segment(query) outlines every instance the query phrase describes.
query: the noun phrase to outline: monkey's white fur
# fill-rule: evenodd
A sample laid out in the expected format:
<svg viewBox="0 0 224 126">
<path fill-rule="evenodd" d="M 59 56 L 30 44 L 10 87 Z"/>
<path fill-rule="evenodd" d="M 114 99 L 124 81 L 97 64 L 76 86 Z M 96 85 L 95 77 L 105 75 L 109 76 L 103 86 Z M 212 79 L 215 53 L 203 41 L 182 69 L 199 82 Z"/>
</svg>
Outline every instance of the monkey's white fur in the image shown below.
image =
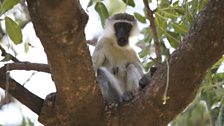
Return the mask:
<svg viewBox="0 0 224 126">
<path fill-rule="evenodd" d="M 129 46 L 129 42 L 127 45 L 121 47 L 117 43 L 114 26 L 115 23 L 125 22 L 131 24 L 132 28 L 130 32 L 130 36 L 131 36 L 137 33 L 138 31 L 136 22 L 133 22 L 125 20 L 113 20 L 109 18 L 106 23 L 106 24 L 103 36 L 98 41 L 92 56 L 92 59 L 94 70 L 97 74 L 97 70 L 99 69 L 104 72 L 104 73 L 109 80 L 109 82 L 111 85 L 107 86 L 100 84 L 101 91 L 105 99 L 110 102 L 111 94 L 110 90 L 115 90 L 115 92 L 120 96 L 118 97 L 122 97 L 126 91 L 129 91 L 134 92 L 138 90 L 139 86 L 139 81 L 143 75 L 143 68 L 139 60 L 138 56 L 132 47 Z M 109 89 L 107 88 L 111 86 L 112 86 L 113 89 Z M 101 83 L 105 83 L 102 80 Z"/>
</svg>

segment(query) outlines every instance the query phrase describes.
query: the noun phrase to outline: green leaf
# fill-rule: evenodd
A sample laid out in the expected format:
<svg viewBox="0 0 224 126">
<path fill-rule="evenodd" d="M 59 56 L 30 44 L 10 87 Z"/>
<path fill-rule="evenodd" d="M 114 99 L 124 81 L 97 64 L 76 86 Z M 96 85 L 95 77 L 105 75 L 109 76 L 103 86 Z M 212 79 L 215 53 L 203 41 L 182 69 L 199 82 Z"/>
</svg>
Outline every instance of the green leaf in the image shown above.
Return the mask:
<svg viewBox="0 0 224 126">
<path fill-rule="evenodd" d="M 166 8 L 170 6 L 170 4 L 169 0 L 161 0 L 160 5 L 158 5 L 162 8 Z"/>
<path fill-rule="evenodd" d="M 169 31 L 168 31 L 165 33 L 168 40 L 170 44 L 173 48 L 176 48 L 179 44 L 179 35 L 177 33 Z"/>
<path fill-rule="evenodd" d="M 198 0 L 193 0 L 192 3 L 192 13 L 195 14 L 196 14 L 196 13 L 198 9 Z"/>
<path fill-rule="evenodd" d="M 175 31 L 175 32 L 180 33 L 184 35 L 188 32 L 188 28 L 183 24 L 179 24 L 173 23 L 171 24 Z"/>
<path fill-rule="evenodd" d="M 12 58 L 11 54 L 7 54 L 4 58 L 4 59 L 1 60 L 1 62 L 5 62 L 11 60 Z"/>
<path fill-rule="evenodd" d="M 87 6 L 87 8 L 91 6 L 92 5 L 94 0 L 89 0 L 89 2 Z"/>
<path fill-rule="evenodd" d="M 122 0 L 123 2 L 130 6 L 135 7 L 135 5 L 134 0 Z"/>
<path fill-rule="evenodd" d="M 19 0 L 4 0 L 1 7 L 0 11 L 0 15 L 1 14 L 7 11 L 12 8 L 21 1 Z"/>
<path fill-rule="evenodd" d="M 24 45 L 24 49 L 26 53 L 29 51 L 30 43 L 29 42 L 25 42 Z"/>
<path fill-rule="evenodd" d="M 11 19 L 12 18 L 6 17 L 5 16 L 5 20 L 6 30 L 10 38 L 14 43 L 15 44 L 17 45 L 18 44 L 22 43 L 22 33 L 21 29 L 18 24 Z"/>
<path fill-rule="evenodd" d="M 206 4 L 207 4 L 207 0 L 200 0 L 198 8 L 199 10 L 200 11 L 205 8 Z"/>
<path fill-rule="evenodd" d="M 144 49 L 139 53 L 139 57 L 142 58 L 148 55 L 149 53 L 150 55 L 150 48 L 146 48 Z"/>
<path fill-rule="evenodd" d="M 20 125 L 21 126 L 26 126 L 26 120 L 24 116 L 22 122 Z"/>
<path fill-rule="evenodd" d="M 96 2 L 100 1 L 104 1 L 102 0 L 89 0 L 89 2 L 87 6 L 87 8 L 91 6 Z"/>
<path fill-rule="evenodd" d="M 185 15 L 185 11 L 184 8 L 180 7 L 174 9 L 177 13 L 181 15 Z"/>
<path fill-rule="evenodd" d="M 134 15 L 138 21 L 142 23 L 146 23 L 146 18 L 140 14 L 135 12 Z"/>
<path fill-rule="evenodd" d="M 105 5 L 101 2 L 97 2 L 95 6 L 95 10 L 96 10 L 100 17 L 102 26 L 104 27 L 105 26 L 105 22 L 106 20 L 109 16 L 109 15 L 108 11 Z"/>
</svg>

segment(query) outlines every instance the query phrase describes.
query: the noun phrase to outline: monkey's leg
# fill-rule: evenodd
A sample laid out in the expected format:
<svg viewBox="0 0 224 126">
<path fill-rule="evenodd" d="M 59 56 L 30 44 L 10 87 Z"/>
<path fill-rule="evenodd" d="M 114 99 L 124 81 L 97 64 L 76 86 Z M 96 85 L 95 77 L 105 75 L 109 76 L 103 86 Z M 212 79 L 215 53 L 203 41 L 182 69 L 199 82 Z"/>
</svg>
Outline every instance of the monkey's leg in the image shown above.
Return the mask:
<svg viewBox="0 0 224 126">
<path fill-rule="evenodd" d="M 115 78 L 113 74 L 108 71 L 107 68 L 103 67 L 100 67 L 97 71 L 97 82 L 99 85 L 103 96 L 107 104 L 115 103 L 119 103 L 122 102 L 122 95 L 123 93 L 119 85 L 119 81 Z"/>
<path fill-rule="evenodd" d="M 134 92 L 135 90 L 136 92 L 139 86 L 139 80 L 140 80 L 142 76 L 141 75 L 137 69 L 133 64 L 129 64 L 127 67 L 127 83 L 126 87 L 127 85 L 127 90 L 130 91 Z"/>
<path fill-rule="evenodd" d="M 127 71 L 126 82 L 126 90 L 123 95 L 123 99 L 124 101 L 128 101 L 134 97 L 134 93 L 138 90 L 139 85 L 139 81 L 141 77 L 141 75 L 137 69 L 133 64 L 129 64 L 127 67 Z"/>
</svg>

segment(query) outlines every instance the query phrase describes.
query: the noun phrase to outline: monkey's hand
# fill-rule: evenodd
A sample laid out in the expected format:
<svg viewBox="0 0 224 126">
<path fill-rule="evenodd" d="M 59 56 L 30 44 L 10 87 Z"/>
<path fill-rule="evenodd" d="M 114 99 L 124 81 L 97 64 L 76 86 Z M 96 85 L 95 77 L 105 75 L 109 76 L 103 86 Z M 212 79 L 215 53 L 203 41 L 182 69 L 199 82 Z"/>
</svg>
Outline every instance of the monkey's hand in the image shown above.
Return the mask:
<svg viewBox="0 0 224 126">
<path fill-rule="evenodd" d="M 132 99 L 133 99 L 134 95 L 133 92 L 129 91 L 125 91 L 127 92 L 124 92 L 123 97 L 122 96 L 123 101 L 128 101 Z"/>
<path fill-rule="evenodd" d="M 150 83 L 150 78 L 148 74 L 144 74 L 143 76 L 139 81 L 140 90 L 141 90 L 147 85 Z"/>
<path fill-rule="evenodd" d="M 119 70 L 119 67 L 114 67 L 113 66 L 112 71 L 114 75 L 118 74 Z"/>
<path fill-rule="evenodd" d="M 142 89 L 150 83 L 152 76 L 153 76 L 157 69 L 157 67 L 151 67 L 150 70 L 150 72 L 143 75 L 143 76 L 140 80 L 139 82 L 140 90 Z"/>
</svg>

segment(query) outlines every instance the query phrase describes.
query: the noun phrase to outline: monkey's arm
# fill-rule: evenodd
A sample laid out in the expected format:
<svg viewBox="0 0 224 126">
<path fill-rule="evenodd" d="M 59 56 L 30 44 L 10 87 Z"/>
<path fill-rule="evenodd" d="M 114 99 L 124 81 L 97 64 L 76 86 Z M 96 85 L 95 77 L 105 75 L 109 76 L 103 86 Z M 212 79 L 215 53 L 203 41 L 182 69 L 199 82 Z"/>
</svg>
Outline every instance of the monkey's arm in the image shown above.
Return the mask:
<svg viewBox="0 0 224 126">
<path fill-rule="evenodd" d="M 137 60 L 139 61 L 134 64 L 141 76 L 145 75 L 144 74 L 144 69 L 142 65 L 139 60 Z"/>
<path fill-rule="evenodd" d="M 103 48 L 103 43 L 100 41 L 99 41 L 96 46 L 92 56 L 93 67 L 95 72 L 96 73 L 99 67 L 102 66 L 105 60 L 105 58 Z"/>
<path fill-rule="evenodd" d="M 144 71 L 145 71 L 143 66 L 140 61 L 138 56 L 134 50 L 131 50 L 130 53 L 132 56 L 131 57 L 135 60 L 132 61 L 134 65 L 137 69 L 137 70 L 142 77 L 144 75 Z"/>
</svg>

